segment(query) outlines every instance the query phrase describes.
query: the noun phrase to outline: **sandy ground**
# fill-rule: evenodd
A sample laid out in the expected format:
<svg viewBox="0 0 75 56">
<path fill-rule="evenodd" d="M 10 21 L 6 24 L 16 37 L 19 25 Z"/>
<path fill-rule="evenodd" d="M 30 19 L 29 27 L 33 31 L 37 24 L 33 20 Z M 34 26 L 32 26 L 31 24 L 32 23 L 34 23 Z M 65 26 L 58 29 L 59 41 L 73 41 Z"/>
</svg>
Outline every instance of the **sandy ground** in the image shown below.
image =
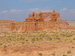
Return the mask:
<svg viewBox="0 0 75 56">
<path fill-rule="evenodd" d="M 63 42 L 57 43 L 52 43 L 48 42 L 46 43 L 39 44 L 31 45 L 27 45 L 14 47 L 9 47 L 5 49 L 0 49 L 0 56 L 75 56 L 75 43 L 71 43 L 65 42 L 67 43 Z"/>
</svg>

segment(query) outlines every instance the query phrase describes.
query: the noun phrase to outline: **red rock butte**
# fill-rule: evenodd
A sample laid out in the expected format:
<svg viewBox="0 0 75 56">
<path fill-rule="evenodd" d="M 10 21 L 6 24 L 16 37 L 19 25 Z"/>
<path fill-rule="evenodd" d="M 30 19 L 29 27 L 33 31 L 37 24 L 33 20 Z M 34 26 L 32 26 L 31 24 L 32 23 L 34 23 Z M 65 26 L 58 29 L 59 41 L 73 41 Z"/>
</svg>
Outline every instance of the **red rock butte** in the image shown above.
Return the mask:
<svg viewBox="0 0 75 56">
<path fill-rule="evenodd" d="M 57 11 L 56 13 L 54 9 L 51 13 L 51 11 L 41 11 L 35 14 L 35 12 L 32 12 L 32 14 L 29 14 L 28 18 L 25 19 L 25 21 L 23 21 L 23 24 L 21 21 L 20 23 L 22 23 L 21 25 L 21 26 L 16 23 L 18 22 L 12 21 L 11 21 L 10 25 L 3 26 L 2 28 L 8 28 L 8 31 L 6 29 L 6 32 L 14 32 L 14 31 L 17 32 L 29 32 L 42 31 L 54 30 L 63 29 L 75 29 L 75 27 L 70 26 L 67 21 L 61 18 L 59 13 Z"/>
<path fill-rule="evenodd" d="M 33 11 L 32 13 L 31 15 L 30 13 L 28 18 L 26 18 L 26 19 L 23 23 L 21 27 L 20 32 L 29 32 L 40 31 L 53 30 L 61 29 L 60 26 L 59 22 L 57 21 L 58 17 L 57 19 L 57 13 L 55 11 L 54 9 L 51 15 L 51 17 L 52 15 L 51 20 L 45 21 L 45 17 L 44 19 L 42 12 L 40 12 L 39 11 L 38 16 L 37 18 L 37 13 L 35 18 L 35 13 Z"/>
<path fill-rule="evenodd" d="M 28 18 L 26 18 L 26 19 L 21 26 L 19 30 L 18 31 L 16 26 L 14 22 L 10 23 L 10 32 L 14 32 L 12 31 L 16 30 L 19 32 L 29 32 L 42 31 L 54 30 L 61 29 L 70 29 L 73 27 L 70 27 L 66 20 L 65 20 L 61 18 L 59 13 L 57 11 L 56 13 L 54 9 L 51 13 L 51 11 L 46 11 L 42 12 L 44 11 L 41 12 L 41 11 L 37 13 L 36 12 L 36 16 L 35 16 L 35 12 L 32 12 L 32 14 L 29 14 Z M 74 27 L 74 29 L 75 29 L 75 28 Z"/>
</svg>

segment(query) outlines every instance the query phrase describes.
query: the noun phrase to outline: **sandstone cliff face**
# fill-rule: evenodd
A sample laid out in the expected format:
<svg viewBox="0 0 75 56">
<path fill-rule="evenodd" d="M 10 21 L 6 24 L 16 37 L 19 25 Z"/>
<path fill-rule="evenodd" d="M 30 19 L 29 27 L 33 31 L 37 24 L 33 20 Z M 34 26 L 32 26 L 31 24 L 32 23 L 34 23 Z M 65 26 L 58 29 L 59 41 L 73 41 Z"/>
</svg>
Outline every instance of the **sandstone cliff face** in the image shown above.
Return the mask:
<svg viewBox="0 0 75 56">
<path fill-rule="evenodd" d="M 57 20 L 59 23 L 61 28 L 65 28 L 69 27 L 69 25 L 67 21 L 61 18 L 59 13 L 57 12 L 56 11 Z M 42 12 L 42 16 L 44 19 L 44 21 L 48 21 L 51 20 L 52 16 L 52 12 Z M 36 18 L 38 18 L 38 12 L 36 15 Z"/>
<path fill-rule="evenodd" d="M 56 30 L 60 29 L 59 23 L 56 21 L 57 22 L 50 21 L 44 22 L 42 21 L 38 22 L 40 21 L 36 22 L 24 22 L 20 31 L 21 32 L 30 32 L 41 31 L 52 30 Z"/>
</svg>

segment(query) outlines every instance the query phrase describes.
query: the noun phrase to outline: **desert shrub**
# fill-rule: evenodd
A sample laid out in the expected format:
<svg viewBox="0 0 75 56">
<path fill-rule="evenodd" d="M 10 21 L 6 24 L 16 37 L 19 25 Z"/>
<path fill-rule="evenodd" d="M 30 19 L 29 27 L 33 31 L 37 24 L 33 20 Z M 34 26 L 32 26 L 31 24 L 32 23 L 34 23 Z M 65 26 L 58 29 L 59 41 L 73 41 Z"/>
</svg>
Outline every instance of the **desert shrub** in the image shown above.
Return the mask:
<svg viewBox="0 0 75 56">
<path fill-rule="evenodd" d="M 51 36 L 47 36 L 49 37 L 46 37 L 46 40 L 52 40 Z"/>
<path fill-rule="evenodd" d="M 39 41 L 39 38 L 36 38 L 37 41 Z"/>
<path fill-rule="evenodd" d="M 72 40 L 69 41 L 72 42 Z"/>
<path fill-rule="evenodd" d="M 62 56 L 66 56 L 68 55 L 64 55 Z"/>
<path fill-rule="evenodd" d="M 73 46 L 72 48 L 74 48 Z"/>
<path fill-rule="evenodd" d="M 57 39 L 59 38 L 55 36 L 52 38 Z"/>
<path fill-rule="evenodd" d="M 32 38 L 32 41 L 35 41 L 35 38 Z"/>
<path fill-rule="evenodd" d="M 38 38 L 42 41 L 43 41 L 43 38 Z"/>
<path fill-rule="evenodd" d="M 68 41 L 68 39 L 63 40 L 66 41 Z"/>
<path fill-rule="evenodd" d="M 66 37 L 72 37 L 74 35 L 70 33 L 68 33 L 64 32 L 66 33 L 61 33 L 61 36 Z"/>
<path fill-rule="evenodd" d="M 45 34 L 40 34 L 40 38 L 41 37 Z"/>
<path fill-rule="evenodd" d="M 18 38 L 21 40 L 24 38 L 20 37 Z"/>
<path fill-rule="evenodd" d="M 51 41 L 52 39 L 50 36 L 49 40 Z"/>
<path fill-rule="evenodd" d="M 10 41 L 13 39 L 9 38 Z"/>
<path fill-rule="evenodd" d="M 42 56 L 42 53 L 39 53 L 39 56 Z"/>
<path fill-rule="evenodd" d="M 72 39 L 75 40 L 75 38 Z"/>
<path fill-rule="evenodd" d="M 71 34 L 66 34 L 66 37 L 71 37 L 73 35 Z"/>
<path fill-rule="evenodd" d="M 32 42 L 33 44 L 36 39 L 34 38 L 32 38 Z"/>
<path fill-rule="evenodd" d="M 28 42 L 28 39 L 26 39 L 26 42 Z"/>
<path fill-rule="evenodd" d="M 0 43 L 0 47 L 2 44 L 3 43 Z"/>
<path fill-rule="evenodd" d="M 6 48 L 8 46 L 4 45 L 3 48 Z"/>
<path fill-rule="evenodd" d="M 67 50 L 67 54 L 70 54 L 71 53 L 70 49 L 68 52 Z"/>
<path fill-rule="evenodd" d="M 60 38 L 58 38 L 56 39 L 60 40 Z"/>
<path fill-rule="evenodd" d="M 55 53 L 51 54 L 54 56 L 55 56 Z"/>
<path fill-rule="evenodd" d="M 24 42 L 21 43 L 24 44 Z"/>
</svg>

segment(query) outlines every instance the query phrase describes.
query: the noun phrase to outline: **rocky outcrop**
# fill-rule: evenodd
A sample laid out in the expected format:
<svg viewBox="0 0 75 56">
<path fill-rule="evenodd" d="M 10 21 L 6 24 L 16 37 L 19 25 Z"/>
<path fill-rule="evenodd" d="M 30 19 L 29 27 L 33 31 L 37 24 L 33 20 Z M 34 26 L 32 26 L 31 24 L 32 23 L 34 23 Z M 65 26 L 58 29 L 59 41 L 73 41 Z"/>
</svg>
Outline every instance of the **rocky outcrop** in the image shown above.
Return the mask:
<svg viewBox="0 0 75 56">
<path fill-rule="evenodd" d="M 9 29 L 10 27 L 10 32 L 17 31 L 17 25 L 16 27 L 15 22 L 11 22 L 10 25 Z"/>
<path fill-rule="evenodd" d="M 62 29 L 69 27 L 69 26 L 68 22 L 64 19 L 63 19 L 60 17 L 60 13 L 56 12 L 57 20 L 59 23 L 61 28 L 64 28 Z M 52 16 L 52 12 L 42 12 L 42 17 L 43 17 L 45 21 L 47 21 L 51 20 Z M 38 12 L 36 15 L 36 18 L 38 18 Z"/>
<path fill-rule="evenodd" d="M 23 23 L 21 31 L 24 32 L 29 32 L 40 31 L 53 30 L 61 29 L 60 28 L 59 23 L 57 22 L 50 21 L 46 22 L 25 22 Z"/>
<path fill-rule="evenodd" d="M 32 16 L 30 16 L 30 13 L 28 18 L 26 18 L 26 21 L 24 21 L 22 27 L 21 27 L 20 32 L 34 32 L 34 31 L 44 31 L 44 30 L 57 30 L 57 29 L 60 29 L 60 25 L 59 25 L 59 22 L 57 22 L 57 13 L 55 12 L 55 10 L 53 10 L 52 15 L 51 15 L 52 17 L 51 17 L 51 20 L 46 21 L 44 20 L 44 17 L 42 17 L 42 13 L 40 12 L 38 13 L 38 15 L 36 14 L 37 16 L 35 17 L 35 13 L 34 12 L 32 12 Z M 46 16 L 47 16 L 47 15 Z M 37 17 L 38 16 L 38 17 Z"/>
<path fill-rule="evenodd" d="M 26 19 L 23 23 L 19 30 L 18 31 L 19 32 L 29 32 L 40 31 L 51 30 L 64 29 L 71 28 L 67 22 L 67 21 L 61 18 L 59 13 L 57 11 L 56 13 L 54 9 L 53 12 L 40 12 L 36 14 L 36 17 L 34 12 L 33 11 L 31 15 L 30 13 L 28 18 L 26 18 Z M 17 31 L 17 29 L 17 28 L 14 22 L 11 22 L 10 25 L 10 32 Z"/>
</svg>

